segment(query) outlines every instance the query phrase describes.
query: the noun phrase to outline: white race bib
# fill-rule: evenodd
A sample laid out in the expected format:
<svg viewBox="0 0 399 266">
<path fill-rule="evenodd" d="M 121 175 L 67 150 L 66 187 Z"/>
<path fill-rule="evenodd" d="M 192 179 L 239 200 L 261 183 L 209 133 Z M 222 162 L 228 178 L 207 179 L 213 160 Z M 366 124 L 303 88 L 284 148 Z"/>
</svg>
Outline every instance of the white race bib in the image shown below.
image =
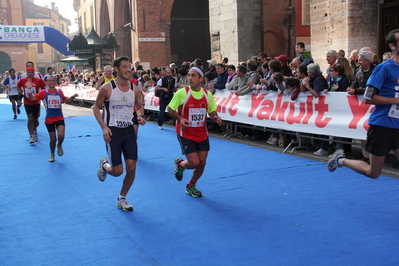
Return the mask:
<svg viewBox="0 0 399 266">
<path fill-rule="evenodd" d="M 188 116 L 189 126 L 192 127 L 203 127 L 206 119 L 206 109 L 204 108 L 190 108 L 189 111 L 189 118 Z"/>
<path fill-rule="evenodd" d="M 47 108 L 54 109 L 62 108 L 61 107 L 61 97 L 58 95 L 48 95 L 47 98 Z"/>
<path fill-rule="evenodd" d="M 115 116 L 114 117 L 116 126 L 120 128 L 124 128 L 133 125 L 132 118 L 133 120 L 133 114 L 131 115 L 115 114 Z"/>
</svg>

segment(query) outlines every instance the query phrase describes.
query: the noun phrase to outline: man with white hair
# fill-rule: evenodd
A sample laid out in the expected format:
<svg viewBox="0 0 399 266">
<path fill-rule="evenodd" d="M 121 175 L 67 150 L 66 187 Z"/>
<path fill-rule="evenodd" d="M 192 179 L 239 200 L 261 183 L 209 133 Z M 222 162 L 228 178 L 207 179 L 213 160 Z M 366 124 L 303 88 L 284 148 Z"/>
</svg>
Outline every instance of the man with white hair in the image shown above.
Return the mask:
<svg viewBox="0 0 399 266">
<path fill-rule="evenodd" d="M 115 79 L 115 76 L 113 74 L 113 70 L 111 66 L 105 66 L 104 69 L 104 74 L 101 76 L 96 84 L 96 89 L 99 90 L 102 85 L 110 81 Z"/>
<path fill-rule="evenodd" d="M 338 57 L 338 54 L 336 50 L 329 50 L 326 55 L 326 60 L 329 65 L 329 66 L 326 71 L 326 78 L 327 82 L 330 82 L 331 80 L 330 70 L 332 65 L 335 63 Z"/>
</svg>

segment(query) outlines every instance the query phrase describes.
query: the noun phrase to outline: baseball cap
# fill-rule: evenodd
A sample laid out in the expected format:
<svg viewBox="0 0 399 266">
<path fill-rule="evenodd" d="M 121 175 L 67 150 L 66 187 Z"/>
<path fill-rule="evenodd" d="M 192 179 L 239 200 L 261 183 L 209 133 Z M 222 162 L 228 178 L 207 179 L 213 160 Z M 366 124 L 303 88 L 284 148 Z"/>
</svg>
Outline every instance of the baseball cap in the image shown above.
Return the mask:
<svg viewBox="0 0 399 266">
<path fill-rule="evenodd" d="M 26 67 L 26 72 L 35 72 L 35 69 L 32 67 L 28 67 L 27 69 Z"/>
<path fill-rule="evenodd" d="M 279 61 L 286 62 L 288 61 L 288 57 L 284 54 L 282 54 L 279 56 L 274 58 L 274 59 Z"/>
<path fill-rule="evenodd" d="M 207 60 L 207 63 L 211 65 L 214 65 L 214 67 L 217 63 L 218 62 L 214 59 L 209 59 L 211 60 Z"/>
</svg>

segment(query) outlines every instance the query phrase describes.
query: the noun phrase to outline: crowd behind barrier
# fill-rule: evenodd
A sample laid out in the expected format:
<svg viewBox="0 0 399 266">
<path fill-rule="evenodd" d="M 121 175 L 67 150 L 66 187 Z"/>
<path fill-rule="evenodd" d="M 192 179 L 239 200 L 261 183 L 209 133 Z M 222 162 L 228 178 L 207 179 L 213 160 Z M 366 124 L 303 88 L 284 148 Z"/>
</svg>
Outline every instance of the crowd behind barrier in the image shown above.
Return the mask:
<svg viewBox="0 0 399 266">
<path fill-rule="evenodd" d="M 323 93 L 319 98 L 315 98 L 308 92 L 300 93 L 297 99 L 293 102 L 288 96 L 271 91 L 261 91 L 259 94 L 255 93 L 242 96 L 235 96 L 234 91 L 224 90 L 216 90 L 214 96 L 218 106 L 217 111 L 224 121 L 232 125 L 231 131 L 237 123 L 244 124 L 250 127 L 254 126 L 268 129 L 268 131 L 275 130 L 283 130 L 293 133 L 298 132 L 304 136 L 315 135 L 335 136 L 344 138 L 365 139 L 368 126 L 367 122 L 373 106 L 364 103 L 362 95 L 349 95 L 345 93 L 337 92 L 333 92 Z M 90 86 L 72 85 L 60 86 L 67 98 L 75 93 L 79 95 L 77 98 L 86 102 L 94 102 L 98 92 L 96 89 Z M 159 100 L 154 93 L 155 88 L 151 87 L 144 93 L 145 97 L 145 110 L 155 112 L 159 111 Z"/>
</svg>

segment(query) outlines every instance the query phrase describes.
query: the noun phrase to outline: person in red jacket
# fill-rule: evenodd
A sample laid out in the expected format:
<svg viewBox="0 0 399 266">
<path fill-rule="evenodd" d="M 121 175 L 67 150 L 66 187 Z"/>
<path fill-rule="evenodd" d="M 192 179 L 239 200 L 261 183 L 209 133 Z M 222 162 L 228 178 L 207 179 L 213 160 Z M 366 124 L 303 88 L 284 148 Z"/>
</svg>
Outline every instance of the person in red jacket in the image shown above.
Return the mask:
<svg viewBox="0 0 399 266">
<path fill-rule="evenodd" d="M 26 70 L 27 77 L 20 80 L 17 84 L 17 88 L 19 92 L 23 94 L 25 111 L 28 117 L 28 121 L 27 125 L 30 136 L 30 144 L 32 144 L 38 140 L 37 131 L 38 123 L 38 119 L 40 112 L 40 102 L 36 100 L 34 101 L 29 100 L 28 93 L 35 94 L 39 93 L 39 89 L 45 89 L 46 85 L 44 81 L 41 79 L 34 77 L 35 73 L 35 69 L 32 67 L 27 67 Z"/>
</svg>

